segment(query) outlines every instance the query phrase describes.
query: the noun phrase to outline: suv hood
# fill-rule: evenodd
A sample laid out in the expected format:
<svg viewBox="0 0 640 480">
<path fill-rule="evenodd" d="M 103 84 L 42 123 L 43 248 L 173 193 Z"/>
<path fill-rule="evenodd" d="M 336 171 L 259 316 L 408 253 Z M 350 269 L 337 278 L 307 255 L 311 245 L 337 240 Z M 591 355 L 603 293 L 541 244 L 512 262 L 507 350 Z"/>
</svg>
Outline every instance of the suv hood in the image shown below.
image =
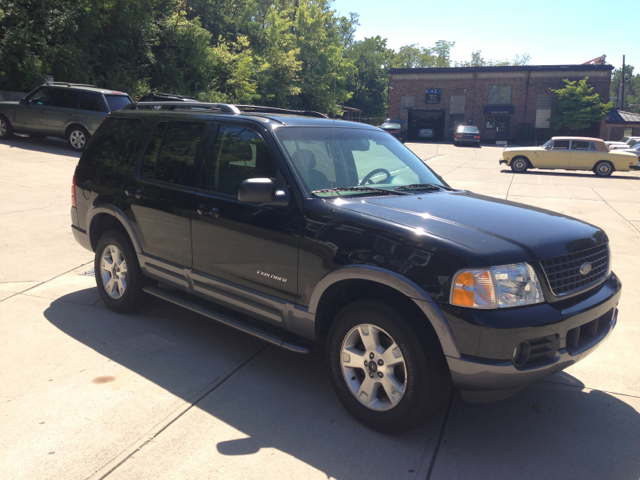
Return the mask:
<svg viewBox="0 0 640 480">
<path fill-rule="evenodd" d="M 385 220 L 411 228 L 414 234 L 439 237 L 447 243 L 462 245 L 477 253 L 469 258 L 472 266 L 484 266 L 546 259 L 590 248 L 608 242 L 604 231 L 594 226 L 561 214 L 517 203 L 467 192 L 437 192 L 412 195 L 348 200 L 342 199 L 336 203 L 336 207 Z"/>
</svg>

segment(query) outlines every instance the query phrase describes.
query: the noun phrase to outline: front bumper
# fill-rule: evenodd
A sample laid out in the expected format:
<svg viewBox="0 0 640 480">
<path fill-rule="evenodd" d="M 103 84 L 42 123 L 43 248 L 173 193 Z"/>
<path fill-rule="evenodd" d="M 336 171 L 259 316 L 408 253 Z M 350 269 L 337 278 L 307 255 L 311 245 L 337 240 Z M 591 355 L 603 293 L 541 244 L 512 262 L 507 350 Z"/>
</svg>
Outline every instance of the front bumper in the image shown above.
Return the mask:
<svg viewBox="0 0 640 480">
<path fill-rule="evenodd" d="M 482 312 L 476 317 L 463 317 L 453 318 L 453 309 L 443 310 L 458 344 L 461 354 L 461 358 L 447 357 L 453 383 L 463 391 L 487 391 L 506 390 L 525 385 L 562 370 L 578 362 L 593 352 L 609 336 L 616 325 L 618 312 L 617 307 L 621 294 L 621 285 L 613 272 L 604 283 L 594 289 L 589 296 L 566 304 L 560 308 L 546 304 L 530 307 L 523 307 L 512 311 Z M 531 347 L 531 360 L 517 366 L 512 356 L 517 346 L 524 343 Z M 479 325 L 472 327 L 476 320 Z"/>
<path fill-rule="evenodd" d="M 507 164 L 508 166 L 508 160 L 505 160 L 503 159 L 499 161 L 499 164 Z"/>
</svg>

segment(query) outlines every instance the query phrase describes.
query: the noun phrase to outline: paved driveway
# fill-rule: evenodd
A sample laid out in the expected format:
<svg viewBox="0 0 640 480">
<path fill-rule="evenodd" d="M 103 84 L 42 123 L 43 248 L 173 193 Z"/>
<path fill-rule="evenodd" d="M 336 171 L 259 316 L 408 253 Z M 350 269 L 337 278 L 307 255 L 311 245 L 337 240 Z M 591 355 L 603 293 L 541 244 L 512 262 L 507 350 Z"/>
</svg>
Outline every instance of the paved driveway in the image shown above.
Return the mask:
<svg viewBox="0 0 640 480">
<path fill-rule="evenodd" d="M 501 150 L 493 147 L 474 148 L 427 144 L 407 144 L 453 186 L 566 213 L 605 228 L 613 246 L 613 265 L 624 285 L 618 325 L 609 341 L 584 361 L 501 402 L 490 404 L 466 404 L 455 391 L 448 406 L 433 422 L 403 436 L 389 437 L 370 431 L 350 419 L 333 395 L 319 354 L 300 356 L 274 347 L 158 301 L 137 315 L 117 315 L 102 306 L 92 277 L 83 274 L 91 267 L 92 255 L 74 242 L 69 226 L 70 184 L 77 157 L 59 141 L 24 139 L 0 143 L 0 477 L 4 479 L 183 479 L 187 478 L 262 479 L 405 479 L 591 478 L 640 479 L 640 366 L 639 289 L 634 287 L 640 267 L 640 178 L 637 173 L 616 174 L 607 179 L 574 172 L 536 172 L 516 176 L 497 163 Z"/>
</svg>

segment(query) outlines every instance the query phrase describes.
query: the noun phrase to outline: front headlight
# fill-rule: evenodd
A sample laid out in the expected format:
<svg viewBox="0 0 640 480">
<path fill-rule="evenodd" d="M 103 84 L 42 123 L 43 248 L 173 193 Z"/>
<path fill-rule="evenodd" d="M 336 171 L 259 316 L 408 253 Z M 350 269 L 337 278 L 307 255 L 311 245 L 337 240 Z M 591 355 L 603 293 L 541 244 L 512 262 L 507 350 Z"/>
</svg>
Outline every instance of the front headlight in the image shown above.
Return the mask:
<svg viewBox="0 0 640 480">
<path fill-rule="evenodd" d="M 541 303 L 545 301 L 535 270 L 528 263 L 520 263 L 493 267 L 486 269 L 470 269 L 457 272 L 453 280 L 450 303 L 457 306 L 486 309 L 513 307 Z"/>
</svg>

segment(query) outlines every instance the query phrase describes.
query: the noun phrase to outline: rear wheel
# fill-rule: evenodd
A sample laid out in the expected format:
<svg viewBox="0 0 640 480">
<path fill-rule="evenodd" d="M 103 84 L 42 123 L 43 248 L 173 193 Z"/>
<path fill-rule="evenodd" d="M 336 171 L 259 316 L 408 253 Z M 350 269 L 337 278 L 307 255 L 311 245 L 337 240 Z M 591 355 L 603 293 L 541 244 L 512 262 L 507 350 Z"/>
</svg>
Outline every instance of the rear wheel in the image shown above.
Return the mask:
<svg viewBox="0 0 640 480">
<path fill-rule="evenodd" d="M 512 160 L 511 164 L 511 168 L 513 172 L 520 173 L 525 173 L 529 166 L 528 160 L 526 158 L 522 157 L 517 157 Z"/>
<path fill-rule="evenodd" d="M 90 137 L 89 133 L 85 128 L 81 126 L 75 125 L 70 128 L 67 134 L 67 138 L 68 142 L 72 149 L 78 151 L 82 151 L 85 147 Z"/>
<path fill-rule="evenodd" d="M 14 136 L 14 132 L 11 124 L 7 118 L 1 115 L 0 116 L 0 139 L 6 139 L 11 138 Z"/>
<path fill-rule="evenodd" d="M 399 312 L 380 302 L 367 300 L 361 300 L 348 305 L 337 316 L 330 331 L 327 358 L 334 388 L 339 399 L 352 416 L 372 429 L 385 433 L 397 433 L 409 430 L 432 416 L 446 400 L 450 385 L 450 379 L 445 359 L 438 341 L 433 332 L 419 332 L 407 323 Z"/>
<path fill-rule="evenodd" d="M 610 162 L 606 161 L 600 161 L 595 165 L 594 170 L 593 170 L 595 174 L 601 177 L 605 177 L 609 176 L 613 173 L 614 169 L 613 165 Z"/>
<path fill-rule="evenodd" d="M 98 242 L 95 253 L 94 269 L 96 281 L 100 296 L 109 309 L 122 313 L 133 312 L 144 306 L 146 296 L 143 291 L 144 283 L 144 277 L 142 273 L 134 250 L 129 240 L 124 237 L 119 231 L 111 230 L 104 233 Z"/>
</svg>

